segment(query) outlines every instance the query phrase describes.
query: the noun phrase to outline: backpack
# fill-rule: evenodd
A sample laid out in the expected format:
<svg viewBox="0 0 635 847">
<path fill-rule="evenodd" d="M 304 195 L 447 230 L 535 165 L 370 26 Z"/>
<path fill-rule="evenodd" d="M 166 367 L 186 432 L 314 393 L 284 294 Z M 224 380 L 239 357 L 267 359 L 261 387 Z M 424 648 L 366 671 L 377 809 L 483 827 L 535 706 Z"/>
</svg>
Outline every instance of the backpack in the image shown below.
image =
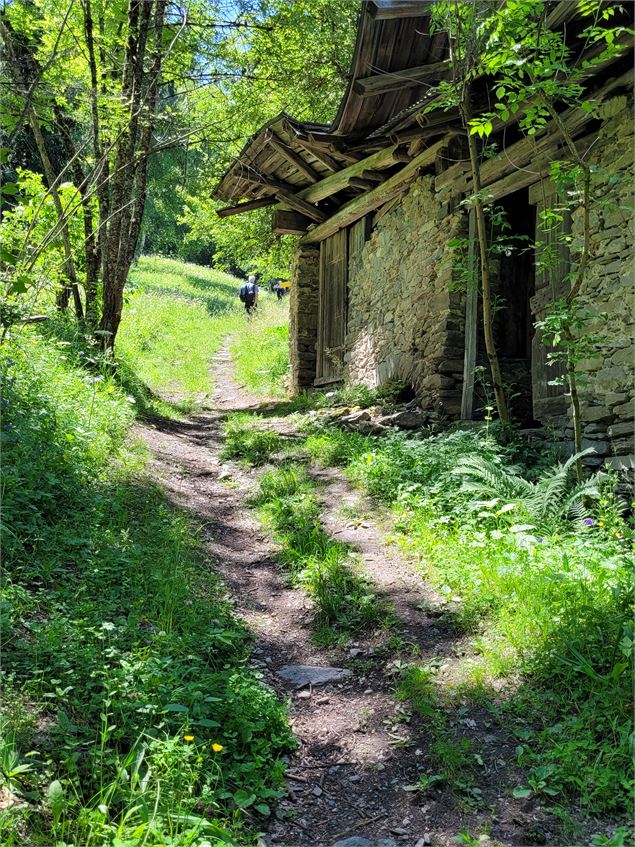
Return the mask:
<svg viewBox="0 0 635 847">
<path fill-rule="evenodd" d="M 255 300 L 256 292 L 257 288 L 254 283 L 245 283 L 240 290 L 239 297 L 242 302 L 248 305 L 252 305 Z"/>
</svg>

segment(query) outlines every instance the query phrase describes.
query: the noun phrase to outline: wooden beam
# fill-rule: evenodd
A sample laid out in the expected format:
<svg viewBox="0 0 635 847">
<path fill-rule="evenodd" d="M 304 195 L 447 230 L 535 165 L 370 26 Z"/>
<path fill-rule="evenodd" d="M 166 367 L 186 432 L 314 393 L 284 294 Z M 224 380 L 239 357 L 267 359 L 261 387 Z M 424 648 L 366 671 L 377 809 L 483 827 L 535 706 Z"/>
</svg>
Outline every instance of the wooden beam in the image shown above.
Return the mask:
<svg viewBox="0 0 635 847">
<path fill-rule="evenodd" d="M 297 143 L 304 147 L 332 173 L 337 172 L 341 167 L 341 163 L 338 162 L 325 152 L 318 147 L 311 145 L 311 143 L 302 139 L 296 139 Z"/>
<path fill-rule="evenodd" d="M 513 176 L 516 171 L 532 165 L 533 161 L 555 151 L 562 138 L 559 127 L 551 120 L 541 135 L 525 137 L 505 149 L 499 158 L 484 162 L 481 168 L 481 180 L 483 188 L 509 175 Z M 435 185 L 438 190 L 450 183 L 455 183 L 457 192 L 463 193 L 469 189 L 470 174 L 466 164 L 461 162 L 452 166 L 437 178 Z M 588 122 L 594 119 L 594 115 L 578 107 L 573 107 L 560 114 L 560 120 L 570 134 L 574 137 L 580 133 Z M 631 89 L 633 80 L 633 70 L 629 69 L 626 73 L 609 81 L 596 92 L 592 93 L 589 99 L 600 100 L 615 89 L 627 86 Z M 525 186 L 533 181 L 525 182 L 521 174 L 521 180 Z M 513 118 L 517 121 L 520 113 Z"/>
<path fill-rule="evenodd" d="M 364 169 L 361 174 L 361 178 L 372 182 L 376 182 L 380 183 L 385 181 L 387 177 L 386 175 L 376 170 Z"/>
<path fill-rule="evenodd" d="M 321 222 L 325 221 L 328 217 L 326 213 L 302 199 L 292 192 L 285 189 L 281 189 L 275 194 L 279 201 L 284 203 L 300 213 L 305 215 L 315 221 Z"/>
<path fill-rule="evenodd" d="M 215 210 L 218 217 L 228 217 L 234 215 L 243 213 L 277 204 L 278 200 L 274 197 L 268 197 L 259 199 L 246 201 L 236 205 Z"/>
<path fill-rule="evenodd" d="M 356 79 L 353 85 L 353 91 L 363 97 L 375 96 L 393 92 L 427 83 L 432 84 L 448 77 L 449 73 L 449 65 L 448 61 L 443 61 L 392 72 L 383 72 L 364 78 Z"/>
<path fill-rule="evenodd" d="M 348 182 L 348 187 L 357 189 L 366 190 L 371 189 L 375 187 L 375 183 L 366 180 L 359 177 L 351 177 Z"/>
<path fill-rule="evenodd" d="M 397 148 L 397 144 L 381 150 L 323 179 L 319 182 L 298 192 L 298 196 L 309 202 L 315 202 L 334 194 L 348 187 L 351 179 L 361 177 L 365 171 L 381 170 L 403 161 L 403 154 Z"/>
<path fill-rule="evenodd" d="M 311 223 L 311 219 L 297 212 L 279 209 L 275 209 L 273 215 L 272 231 L 276 234 L 280 235 L 287 234 L 294 234 L 292 235 L 304 234 Z"/>
<path fill-rule="evenodd" d="M 428 13 L 429 0 L 368 0 L 365 7 L 367 12 L 372 18 L 379 21 L 409 17 L 421 17 Z"/>
<path fill-rule="evenodd" d="M 298 153 L 274 134 L 272 133 L 268 139 L 269 145 L 290 164 L 304 175 L 308 179 L 312 182 L 318 182 L 322 177 L 306 162 L 300 157 Z"/>
<path fill-rule="evenodd" d="M 407 188 L 409 183 L 415 179 L 420 169 L 433 163 L 444 142 L 440 140 L 410 162 L 399 172 L 374 189 L 359 196 L 342 206 L 331 218 L 307 233 L 303 241 L 309 243 L 320 241 L 342 228 L 352 223 L 387 202 Z"/>
</svg>

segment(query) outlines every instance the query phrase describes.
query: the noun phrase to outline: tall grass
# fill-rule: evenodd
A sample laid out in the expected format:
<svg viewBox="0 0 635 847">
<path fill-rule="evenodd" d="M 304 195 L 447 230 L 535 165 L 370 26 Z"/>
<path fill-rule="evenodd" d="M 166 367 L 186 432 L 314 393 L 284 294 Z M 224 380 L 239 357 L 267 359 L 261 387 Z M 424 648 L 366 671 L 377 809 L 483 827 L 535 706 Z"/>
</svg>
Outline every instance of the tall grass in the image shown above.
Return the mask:
<svg viewBox="0 0 635 847">
<path fill-rule="evenodd" d="M 271 527 L 280 546 L 279 560 L 288 571 L 293 582 L 303 586 L 315 604 L 318 639 L 327 642 L 338 639 L 338 635 L 345 635 L 384 624 L 388 619 L 388 609 L 376 596 L 369 581 L 361 573 L 358 561 L 349 547 L 329 537 L 322 527 L 320 520 L 320 506 L 314 490 L 314 484 L 303 466 L 289 462 L 266 472 L 260 479 L 260 492 L 255 499 L 265 523 Z"/>
<path fill-rule="evenodd" d="M 227 336 L 241 328 L 245 322 L 244 310 L 238 296 L 240 281 L 224 273 L 174 260 L 156 257 L 142 257 L 131 272 L 126 305 L 117 341 L 117 357 L 154 393 L 168 400 L 178 399 L 182 411 L 191 409 L 208 399 L 212 389 L 210 372 L 211 360 Z"/>
<path fill-rule="evenodd" d="M 279 301 L 272 295 L 262 291 L 259 300 L 257 310 L 249 322 L 244 322 L 233 335 L 231 347 L 231 354 L 235 364 L 237 380 L 253 393 L 270 397 L 283 397 L 289 392 L 287 383 L 289 364 L 288 318 L 289 314 L 287 298 Z"/>
</svg>

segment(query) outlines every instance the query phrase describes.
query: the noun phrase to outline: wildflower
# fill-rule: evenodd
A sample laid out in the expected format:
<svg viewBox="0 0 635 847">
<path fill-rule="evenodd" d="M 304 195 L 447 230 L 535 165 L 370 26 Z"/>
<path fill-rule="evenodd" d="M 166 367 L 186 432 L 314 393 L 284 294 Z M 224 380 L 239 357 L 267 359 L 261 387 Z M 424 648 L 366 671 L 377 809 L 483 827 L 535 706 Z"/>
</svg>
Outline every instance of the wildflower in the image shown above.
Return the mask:
<svg viewBox="0 0 635 847">
<path fill-rule="evenodd" d="M 537 543 L 542 544 L 544 540 L 542 537 L 536 537 L 536 539 L 535 539 Z"/>
<path fill-rule="evenodd" d="M 621 533 L 617 531 L 614 533 L 615 537 L 615 538 L 620 539 L 622 537 L 622 533 Z"/>
<path fill-rule="evenodd" d="M 594 525 L 595 523 L 594 519 L 588 518 L 586 520 L 585 518 L 584 524 L 589 527 Z"/>
<path fill-rule="evenodd" d="M 183 736 L 184 740 L 189 743 L 193 741 L 194 741 L 195 736 L 193 735 L 189 735 L 189 734 Z"/>
<path fill-rule="evenodd" d="M 224 749 L 222 744 L 214 743 L 213 742 L 212 747 L 213 751 L 219 753 L 217 752 L 221 752 Z"/>
<path fill-rule="evenodd" d="M 599 527 L 603 527 L 605 526 L 605 522 L 601 520 L 598 521 L 598 525 Z"/>
</svg>

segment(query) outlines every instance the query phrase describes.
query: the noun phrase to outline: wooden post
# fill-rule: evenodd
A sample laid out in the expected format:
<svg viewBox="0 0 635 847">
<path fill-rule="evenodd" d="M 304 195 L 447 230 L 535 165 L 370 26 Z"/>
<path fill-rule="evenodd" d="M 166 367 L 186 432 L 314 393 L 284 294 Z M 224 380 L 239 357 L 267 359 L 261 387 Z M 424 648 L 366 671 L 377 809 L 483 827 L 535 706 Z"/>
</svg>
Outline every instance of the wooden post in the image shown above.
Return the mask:
<svg viewBox="0 0 635 847">
<path fill-rule="evenodd" d="M 473 413 L 474 375 L 476 364 L 478 337 L 478 273 L 475 248 L 476 243 L 475 216 L 474 210 L 470 208 L 468 219 L 468 260 L 469 276 L 466 294 L 464 368 L 461 407 L 461 420 L 472 420 Z"/>
</svg>

